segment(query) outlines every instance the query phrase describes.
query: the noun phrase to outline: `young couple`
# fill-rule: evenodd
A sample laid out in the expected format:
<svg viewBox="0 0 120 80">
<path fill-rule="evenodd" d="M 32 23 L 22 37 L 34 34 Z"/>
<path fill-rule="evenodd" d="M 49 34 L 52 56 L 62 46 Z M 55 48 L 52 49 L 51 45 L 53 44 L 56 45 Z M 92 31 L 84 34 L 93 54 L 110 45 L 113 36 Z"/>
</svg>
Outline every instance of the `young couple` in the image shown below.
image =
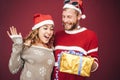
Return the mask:
<svg viewBox="0 0 120 80">
<path fill-rule="evenodd" d="M 12 51 L 11 56 L 9 62 L 9 68 L 10 72 L 14 74 L 18 72 L 21 68 L 22 69 L 20 77 L 20 80 L 65 80 L 85 80 L 86 77 L 76 75 L 72 74 L 65 73 L 58 70 L 58 55 L 63 51 L 70 51 L 70 50 L 78 52 L 84 52 L 83 55 L 84 56 L 89 56 L 95 59 L 94 60 L 94 61 L 91 68 L 91 72 L 93 72 L 97 70 L 98 66 L 98 43 L 97 38 L 94 32 L 84 27 L 80 26 L 79 21 L 84 18 L 84 16 L 82 10 L 82 1 L 80 0 L 65 0 L 64 3 L 62 15 L 62 19 L 64 30 L 64 31 L 59 32 L 54 35 L 54 22 L 51 16 L 52 15 L 40 14 L 35 14 L 34 16 L 34 20 L 35 24 L 32 28 L 32 30 L 28 35 L 27 37 L 23 39 L 21 33 L 18 33 L 16 28 L 14 26 L 10 27 L 10 31 L 7 31 L 8 36 L 12 39 L 13 43 Z M 53 50 L 55 50 L 54 52 L 53 54 Z M 54 46 L 53 44 L 54 42 Z"/>
</svg>

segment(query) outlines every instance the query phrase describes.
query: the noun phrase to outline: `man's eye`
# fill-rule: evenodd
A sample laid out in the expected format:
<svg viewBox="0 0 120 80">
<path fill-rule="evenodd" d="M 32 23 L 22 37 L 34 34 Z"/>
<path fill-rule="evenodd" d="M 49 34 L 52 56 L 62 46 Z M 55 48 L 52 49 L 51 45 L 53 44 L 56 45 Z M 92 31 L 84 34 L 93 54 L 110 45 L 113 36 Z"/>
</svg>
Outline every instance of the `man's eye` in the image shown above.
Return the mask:
<svg viewBox="0 0 120 80">
<path fill-rule="evenodd" d="M 71 18 L 71 16 L 68 16 L 68 18 Z"/>
</svg>

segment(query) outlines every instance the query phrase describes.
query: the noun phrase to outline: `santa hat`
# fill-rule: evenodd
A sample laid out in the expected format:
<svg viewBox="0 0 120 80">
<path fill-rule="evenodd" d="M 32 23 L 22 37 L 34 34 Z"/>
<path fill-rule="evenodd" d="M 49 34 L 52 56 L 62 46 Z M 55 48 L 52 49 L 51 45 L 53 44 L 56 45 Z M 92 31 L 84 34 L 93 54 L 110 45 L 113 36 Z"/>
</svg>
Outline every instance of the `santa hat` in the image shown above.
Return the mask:
<svg viewBox="0 0 120 80">
<path fill-rule="evenodd" d="M 84 19 L 87 17 L 83 14 L 83 1 L 81 0 L 65 0 L 64 2 L 65 6 L 64 4 L 63 9 L 68 8 L 74 9 L 80 13 L 81 14 L 83 15 L 81 16 L 83 20 Z"/>
<path fill-rule="evenodd" d="M 49 24 L 53 24 L 54 26 L 54 23 L 51 16 L 49 15 L 39 14 L 35 14 L 34 17 L 34 22 L 35 24 L 32 28 L 32 30 L 34 30 L 44 25 Z"/>
</svg>

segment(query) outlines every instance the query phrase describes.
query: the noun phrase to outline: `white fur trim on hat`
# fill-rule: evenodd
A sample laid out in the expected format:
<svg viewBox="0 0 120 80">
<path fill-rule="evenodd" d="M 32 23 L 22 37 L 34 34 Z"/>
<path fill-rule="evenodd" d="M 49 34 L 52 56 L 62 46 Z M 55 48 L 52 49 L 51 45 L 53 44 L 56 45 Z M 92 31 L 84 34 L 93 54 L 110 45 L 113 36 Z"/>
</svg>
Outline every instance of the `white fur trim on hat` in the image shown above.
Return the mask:
<svg viewBox="0 0 120 80">
<path fill-rule="evenodd" d="M 69 8 L 77 10 L 81 15 L 82 13 L 82 11 L 78 8 L 73 5 L 69 4 L 65 4 L 63 8 L 64 9 L 65 8 Z"/>
<path fill-rule="evenodd" d="M 80 14 L 82 14 L 81 18 L 84 19 L 86 18 L 86 15 L 81 13 L 83 12 L 78 8 L 77 8 L 73 5 L 69 4 L 65 4 L 63 8 L 64 9 L 65 8 L 69 8 L 77 10 Z"/>
<path fill-rule="evenodd" d="M 54 26 L 54 22 L 51 20 L 45 20 L 41 22 L 36 24 L 32 27 L 32 30 L 34 30 L 44 25 L 49 24 L 53 24 Z"/>
</svg>

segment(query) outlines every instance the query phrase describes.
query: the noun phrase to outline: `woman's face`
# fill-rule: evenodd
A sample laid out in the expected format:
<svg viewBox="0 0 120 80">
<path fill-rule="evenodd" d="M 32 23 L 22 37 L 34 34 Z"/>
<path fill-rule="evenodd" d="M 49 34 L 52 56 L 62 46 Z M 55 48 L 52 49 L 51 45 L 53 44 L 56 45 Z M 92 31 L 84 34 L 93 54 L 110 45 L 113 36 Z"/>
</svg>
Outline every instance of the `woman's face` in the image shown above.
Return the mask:
<svg viewBox="0 0 120 80">
<path fill-rule="evenodd" d="M 40 40 L 44 43 L 48 43 L 51 38 L 53 35 L 54 29 L 52 24 L 46 24 L 48 25 L 44 25 L 39 28 L 39 36 Z"/>
</svg>

